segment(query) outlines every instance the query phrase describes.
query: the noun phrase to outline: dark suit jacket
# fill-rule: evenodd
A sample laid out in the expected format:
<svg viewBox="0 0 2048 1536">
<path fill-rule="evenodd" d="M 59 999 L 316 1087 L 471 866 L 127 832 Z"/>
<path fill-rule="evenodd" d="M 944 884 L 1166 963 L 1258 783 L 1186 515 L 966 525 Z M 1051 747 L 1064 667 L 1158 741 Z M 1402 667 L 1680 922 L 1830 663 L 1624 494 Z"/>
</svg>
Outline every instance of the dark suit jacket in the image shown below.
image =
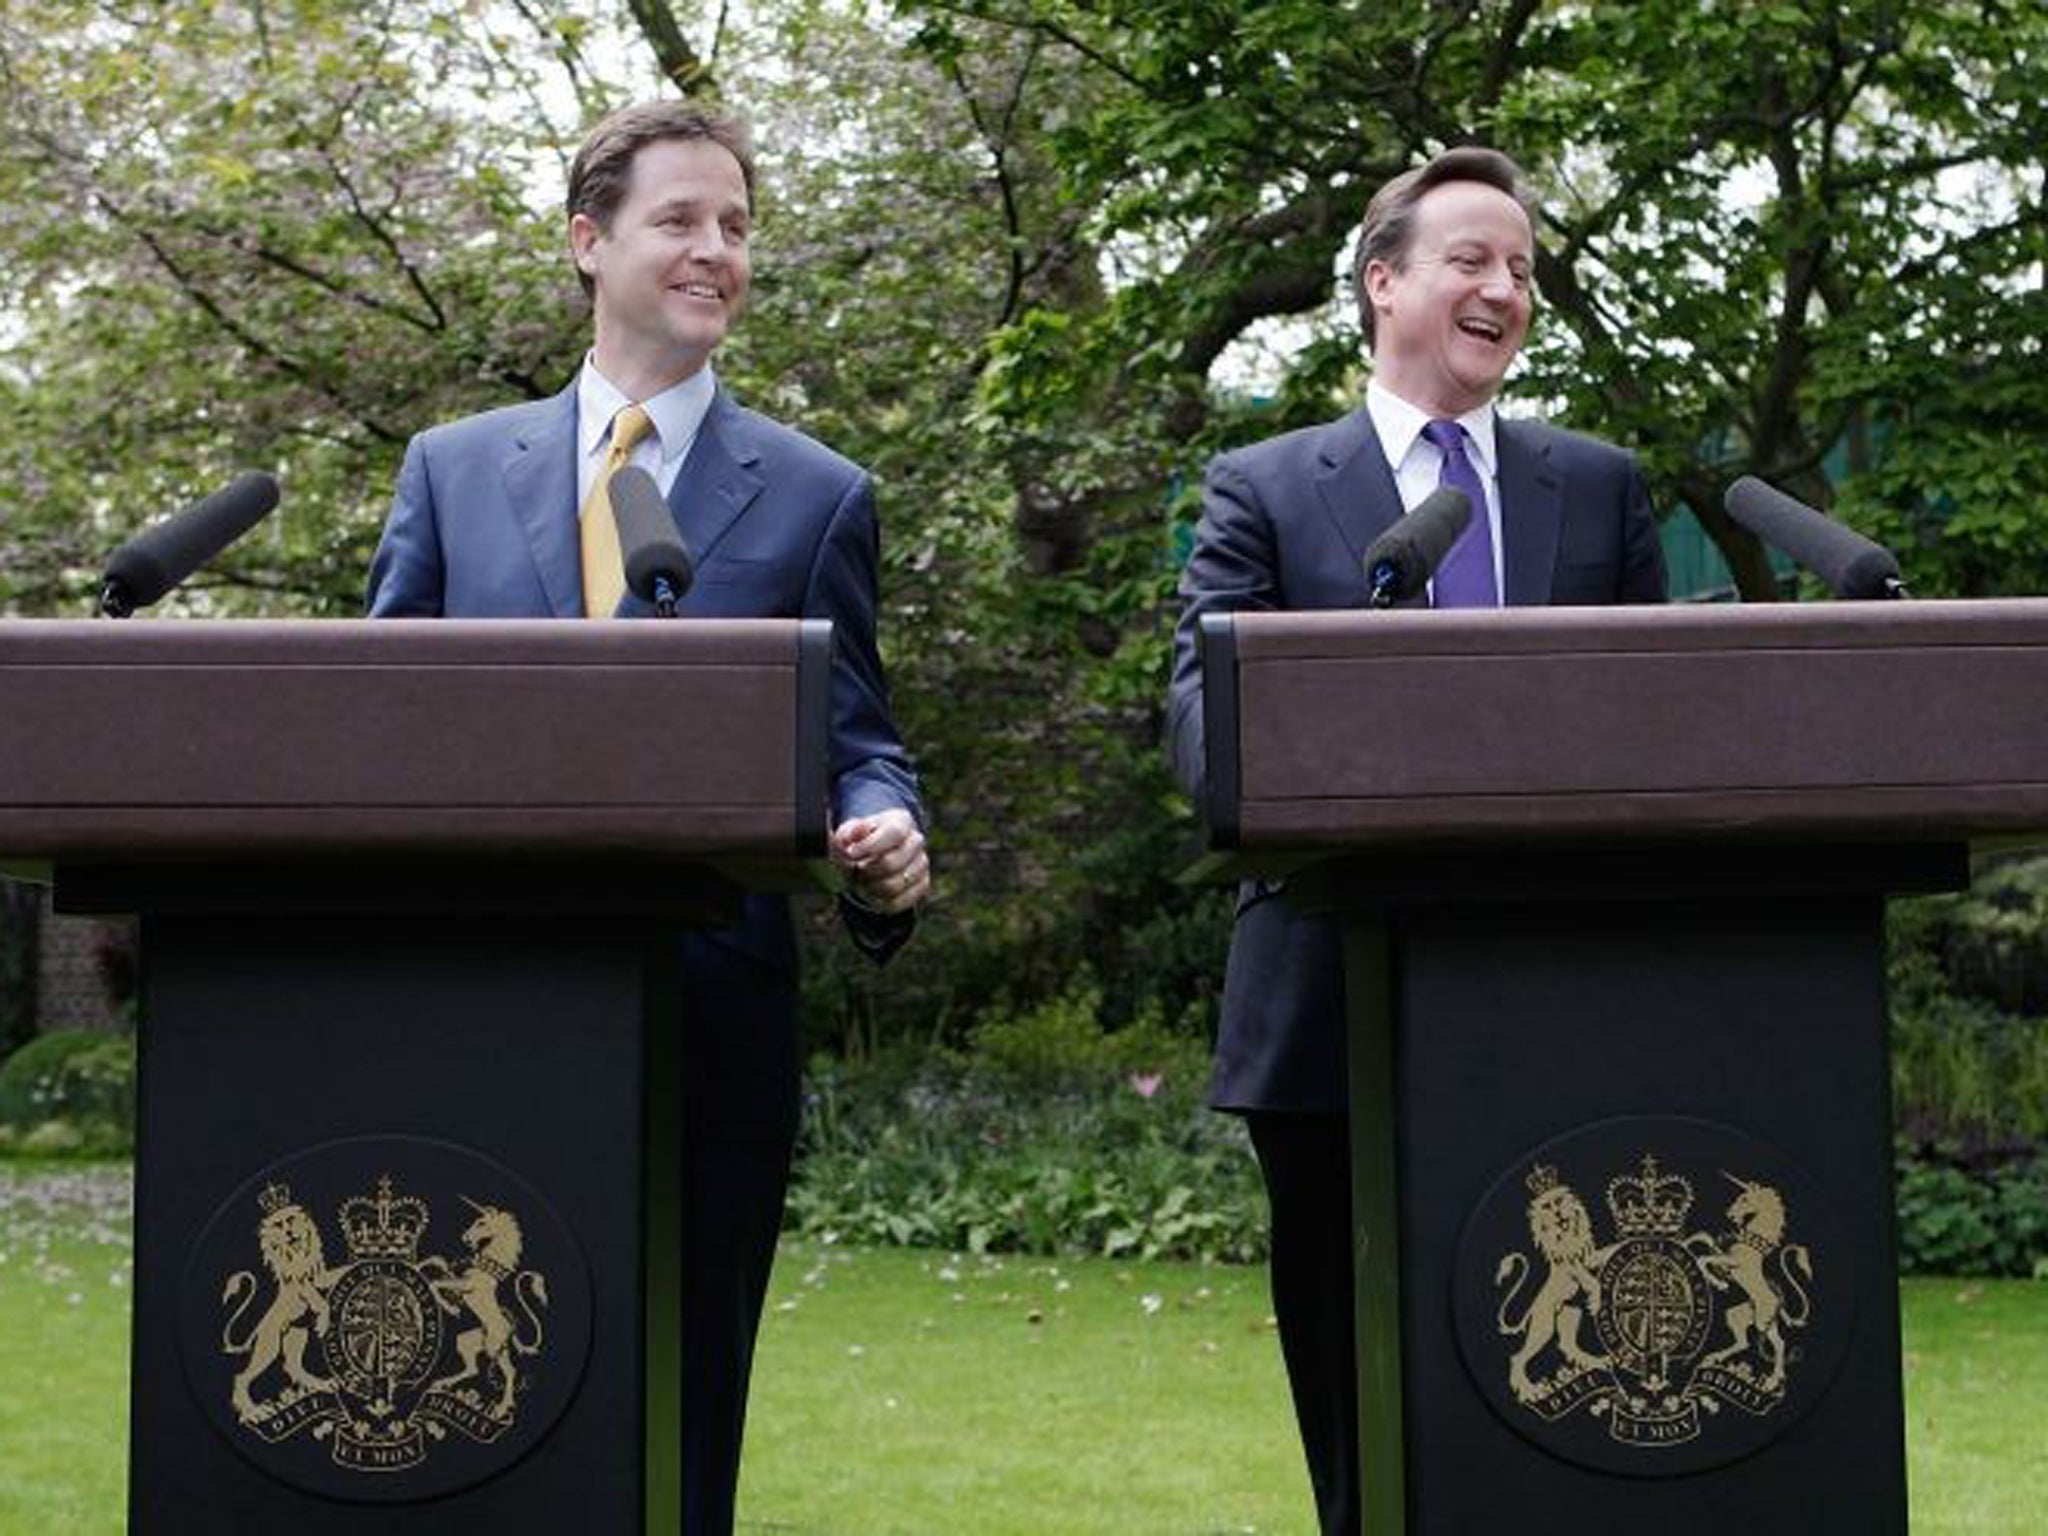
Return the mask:
<svg viewBox="0 0 2048 1536">
<path fill-rule="evenodd" d="M 899 806 L 921 817 L 916 781 L 892 719 L 875 637 L 878 536 L 870 479 L 858 467 L 810 439 L 733 403 L 719 391 L 667 498 L 697 570 L 681 614 L 702 617 L 805 617 L 830 619 L 835 630 L 830 763 L 834 822 Z M 368 582 L 371 617 L 583 617 L 576 471 L 577 396 L 574 385 L 550 400 L 517 405 L 433 428 L 412 440 Z M 737 925 L 688 935 L 690 1130 L 696 1136 L 783 1136 L 794 1132 L 797 1110 L 796 949 L 786 901 L 755 895 Z M 856 943 L 882 959 L 907 937 L 911 920 L 867 913 L 843 903 Z M 651 616 L 652 608 L 628 592 L 616 616 Z"/>
<path fill-rule="evenodd" d="M 1368 598 L 1362 559 L 1372 540 L 1402 514 L 1399 491 L 1364 407 L 1338 421 L 1284 435 L 1222 455 L 1211 465 L 1205 482 L 1203 514 L 1180 589 L 1185 604 L 1176 635 L 1168 721 L 1171 755 L 1179 779 L 1199 800 L 1204 761 L 1201 679 L 1195 641 L 1202 615 L 1237 610 L 1362 608 Z M 1516 605 L 1658 602 L 1666 596 L 1661 548 L 1633 456 L 1602 442 L 1544 425 L 1499 418 L 1497 430 L 1506 603 Z M 1217 1108 L 1335 1112 L 1346 1107 L 1341 944 L 1334 918 L 1296 911 L 1278 882 L 1251 882 L 1241 887 L 1222 1007 L 1212 1099 Z"/>
</svg>

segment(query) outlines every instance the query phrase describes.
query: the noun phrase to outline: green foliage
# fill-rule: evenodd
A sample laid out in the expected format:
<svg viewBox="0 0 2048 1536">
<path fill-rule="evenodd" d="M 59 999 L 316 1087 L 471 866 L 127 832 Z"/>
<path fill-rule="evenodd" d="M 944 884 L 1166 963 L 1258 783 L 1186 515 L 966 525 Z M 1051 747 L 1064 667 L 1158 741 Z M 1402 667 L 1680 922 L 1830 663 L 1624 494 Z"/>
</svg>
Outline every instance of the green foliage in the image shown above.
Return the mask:
<svg viewBox="0 0 2048 1536">
<path fill-rule="evenodd" d="M 1970 1168 L 1937 1156 L 1920 1155 L 1903 1146 L 1897 1164 L 1897 1211 L 1900 1272 L 1907 1275 L 2010 1276 L 2048 1279 L 2048 1157 Z"/>
<path fill-rule="evenodd" d="M 135 1043 L 132 1036 L 85 1030 L 57 1030 L 36 1037 L 0 1064 L 0 1149 L 36 1154 L 105 1156 L 125 1154 L 132 1149 L 135 1100 Z"/>
<path fill-rule="evenodd" d="M 965 1052 L 893 1053 L 865 1066 L 814 1062 L 797 1178 L 789 1200 L 789 1225 L 806 1236 L 970 1251 L 1249 1260 L 1264 1252 L 1264 1208 L 1255 1165 L 1238 1123 L 1201 1107 L 1206 1052 L 1148 1018 L 1109 1032 L 1099 1024 L 1100 993 L 1085 979 L 1060 996 L 1021 1013 L 992 1015 L 975 1025 Z"/>
<path fill-rule="evenodd" d="M 1892 1043 L 1895 1119 L 1921 1145 L 1947 1144 L 1975 1152 L 2048 1143 L 2048 1013 L 2014 1011 L 2015 1006 L 2039 1009 L 2038 985 L 2048 973 L 2048 933 L 2040 891 L 2048 878 L 2048 860 L 2034 859 L 1992 867 L 1967 894 L 1893 902 L 1890 916 Z"/>
<path fill-rule="evenodd" d="M 1969 891 L 1945 904 L 1942 917 L 1941 964 L 1959 991 L 2013 1014 L 2048 1015 L 2048 856 L 2003 861 L 1979 872 Z"/>
<path fill-rule="evenodd" d="M 141 518 L 172 508 L 249 466 L 277 470 L 287 490 L 281 512 L 179 601 L 196 612 L 347 613 L 358 608 L 367 560 L 406 436 L 436 419 L 559 388 L 579 355 L 584 322 L 552 217 L 522 191 L 566 132 L 513 82 L 537 86 L 556 42 L 436 0 L 372 9 L 303 0 L 252 8 L 190 5 L 114 9 L 68 0 L 30 5 L 0 0 L 0 86 L 8 92 L 9 144 L 0 166 L 0 299 L 12 322 L 0 335 L 0 392 L 14 429 L 1 461 L 11 501 L 0 534 L 0 611 L 85 612 L 100 557 Z"/>
<path fill-rule="evenodd" d="M 2048 925 L 2044 925 L 2041 892 L 2048 879 L 2048 859 L 2009 861 L 1983 870 L 1970 892 L 1893 903 L 1890 915 L 1892 1036 L 1900 1261 L 1903 1272 L 2025 1276 L 2048 1271 L 2048 1015 L 2007 1010 L 2012 1005 L 2040 1006 L 2034 988 L 2048 969 Z"/>
</svg>

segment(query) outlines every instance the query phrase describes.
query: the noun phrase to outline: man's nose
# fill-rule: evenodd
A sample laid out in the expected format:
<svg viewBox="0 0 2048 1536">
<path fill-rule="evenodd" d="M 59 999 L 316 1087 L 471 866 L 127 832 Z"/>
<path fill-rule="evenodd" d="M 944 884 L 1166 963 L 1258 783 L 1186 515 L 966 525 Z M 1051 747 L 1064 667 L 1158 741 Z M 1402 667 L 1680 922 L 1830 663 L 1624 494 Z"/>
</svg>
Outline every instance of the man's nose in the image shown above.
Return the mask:
<svg viewBox="0 0 2048 1536">
<path fill-rule="evenodd" d="M 691 224 L 686 234 L 685 247 L 689 255 L 695 259 L 706 261 L 712 261 L 722 256 L 724 248 L 722 230 L 715 220 Z"/>
</svg>

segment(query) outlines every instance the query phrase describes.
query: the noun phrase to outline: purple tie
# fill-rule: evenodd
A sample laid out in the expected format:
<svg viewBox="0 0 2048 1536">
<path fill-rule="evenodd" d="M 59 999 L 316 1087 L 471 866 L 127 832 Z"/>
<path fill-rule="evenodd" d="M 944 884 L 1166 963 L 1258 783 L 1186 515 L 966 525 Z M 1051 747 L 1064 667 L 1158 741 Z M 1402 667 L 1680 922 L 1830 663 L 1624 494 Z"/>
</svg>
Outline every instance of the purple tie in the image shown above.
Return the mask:
<svg viewBox="0 0 2048 1536">
<path fill-rule="evenodd" d="M 1437 570 L 1433 583 L 1433 606 L 1443 609 L 1499 606 L 1487 496 L 1466 449 L 1466 430 L 1454 420 L 1433 420 L 1424 427 L 1422 435 L 1443 452 L 1439 484 L 1460 490 L 1471 501 L 1471 519 Z"/>
</svg>

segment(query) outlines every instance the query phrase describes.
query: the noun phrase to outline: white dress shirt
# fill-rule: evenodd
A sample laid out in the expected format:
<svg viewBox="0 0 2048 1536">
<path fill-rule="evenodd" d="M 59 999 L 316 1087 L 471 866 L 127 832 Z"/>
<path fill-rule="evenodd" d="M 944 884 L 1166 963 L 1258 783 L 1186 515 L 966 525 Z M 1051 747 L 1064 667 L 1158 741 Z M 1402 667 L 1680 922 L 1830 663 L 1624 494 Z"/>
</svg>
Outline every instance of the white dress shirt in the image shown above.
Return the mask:
<svg viewBox="0 0 2048 1536">
<path fill-rule="evenodd" d="M 665 496 L 671 489 L 716 394 L 715 376 L 708 363 L 689 377 L 648 400 L 635 403 L 599 372 L 593 358 L 587 356 L 578 378 L 578 421 L 577 506 L 582 508 L 609 452 L 611 422 L 629 404 L 639 403 L 652 419 L 653 431 L 636 444 L 628 462 L 650 473 Z"/>
</svg>

